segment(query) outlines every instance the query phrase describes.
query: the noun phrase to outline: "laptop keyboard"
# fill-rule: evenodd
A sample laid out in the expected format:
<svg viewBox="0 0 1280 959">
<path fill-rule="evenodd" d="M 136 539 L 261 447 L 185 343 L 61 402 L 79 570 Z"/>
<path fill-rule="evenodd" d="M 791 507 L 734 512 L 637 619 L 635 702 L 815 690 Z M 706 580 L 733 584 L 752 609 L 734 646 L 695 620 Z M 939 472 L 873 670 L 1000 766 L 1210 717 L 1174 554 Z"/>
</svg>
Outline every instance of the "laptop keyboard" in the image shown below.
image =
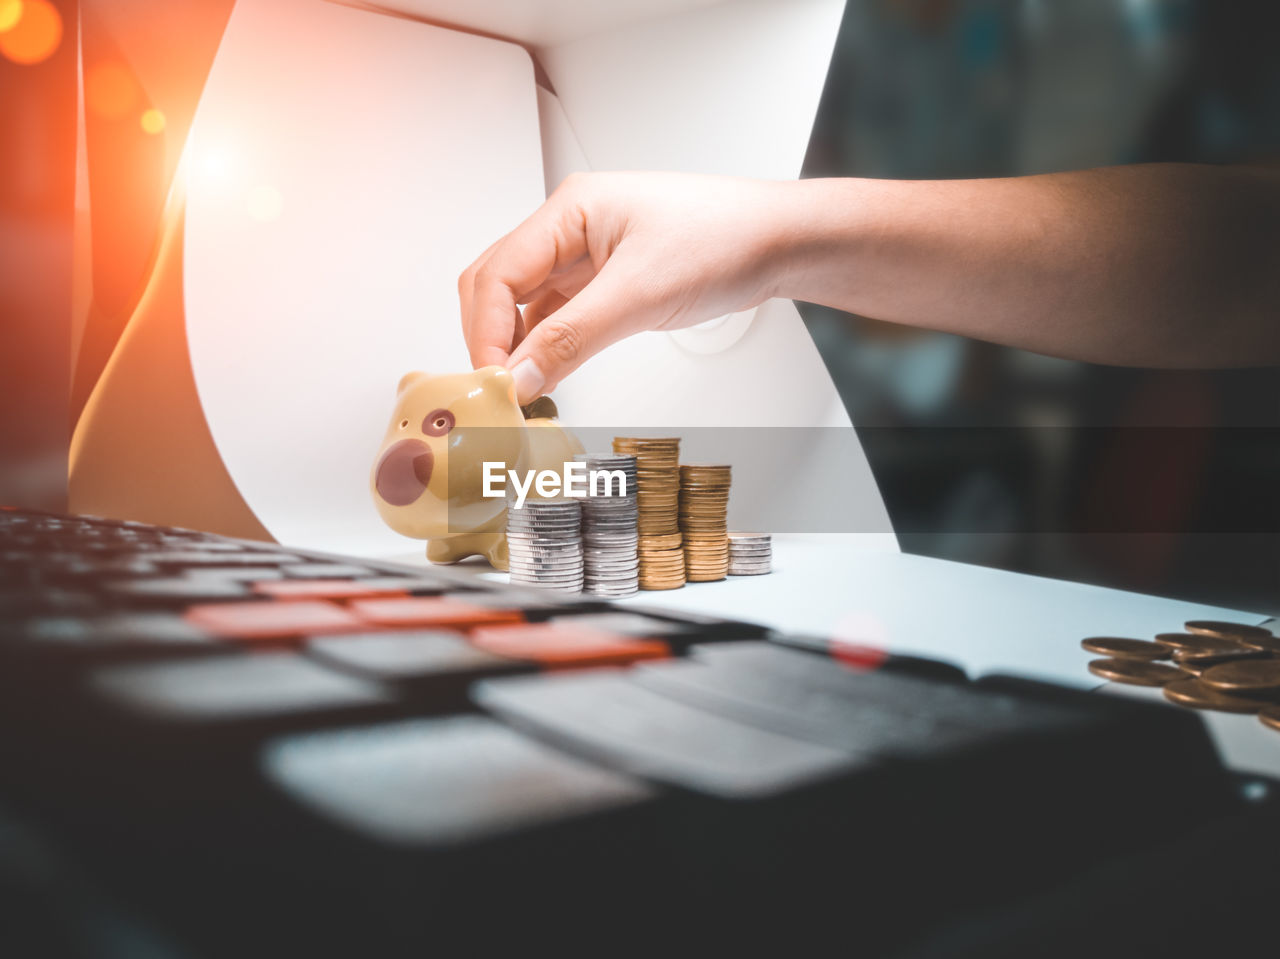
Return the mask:
<svg viewBox="0 0 1280 959">
<path fill-rule="evenodd" d="M 1161 830 L 1226 816 L 1238 801 L 1196 717 L 999 676 L 972 681 L 949 663 L 847 650 L 820 637 L 780 636 L 760 625 L 483 583 L 445 567 L 422 570 L 138 523 L 0 509 L 0 789 L 5 801 L 49 829 L 85 871 L 198 955 L 303 949 L 419 953 L 423 947 L 482 952 L 544 936 L 557 943 L 708 944 L 719 947 L 828 942 L 855 922 L 864 944 L 921 936 L 962 913 L 1051 885 L 1066 872 L 1157 841 Z M 1121 804 L 1144 810 L 1144 831 L 1100 835 L 1079 818 L 1080 809 Z"/>
</svg>

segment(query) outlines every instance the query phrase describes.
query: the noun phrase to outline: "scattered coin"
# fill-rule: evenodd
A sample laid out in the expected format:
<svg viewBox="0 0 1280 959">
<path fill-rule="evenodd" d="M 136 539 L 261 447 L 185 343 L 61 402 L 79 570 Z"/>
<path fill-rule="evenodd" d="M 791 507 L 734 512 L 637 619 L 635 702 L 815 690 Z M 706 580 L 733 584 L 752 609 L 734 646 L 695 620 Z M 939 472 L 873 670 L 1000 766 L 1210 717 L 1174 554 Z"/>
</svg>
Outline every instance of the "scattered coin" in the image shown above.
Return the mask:
<svg viewBox="0 0 1280 959">
<path fill-rule="evenodd" d="M 1250 647 L 1272 654 L 1280 654 L 1280 637 L 1273 634 L 1256 634 L 1246 637 L 1241 637 L 1239 641 Z"/>
<path fill-rule="evenodd" d="M 1236 640 L 1193 633 L 1160 633 L 1154 637 L 1156 643 L 1167 647 L 1174 651 L 1181 651 L 1200 655 L 1227 654 L 1240 651 L 1246 647 Z"/>
<path fill-rule="evenodd" d="M 1246 696 L 1228 694 L 1216 689 L 1199 679 L 1188 678 L 1171 682 L 1164 686 L 1163 692 L 1167 699 L 1178 704 L 1194 708 L 1237 713 L 1255 713 L 1268 706 L 1269 702 L 1252 699 Z"/>
<path fill-rule="evenodd" d="M 1280 654 L 1280 638 L 1264 627 L 1216 621 L 1195 620 L 1185 624 L 1188 631 L 1196 634 L 1216 637 L 1237 642 L 1258 650 Z"/>
<path fill-rule="evenodd" d="M 1239 659 L 1216 665 L 1205 671 L 1201 678 L 1204 683 L 1223 692 L 1240 692 L 1248 695 L 1280 691 L 1280 660 L 1268 658 L 1269 659 Z"/>
<path fill-rule="evenodd" d="M 1270 631 L 1262 627 L 1246 624 L 1206 620 L 1193 620 L 1185 623 L 1185 629 L 1191 633 L 1244 641 L 1256 639 L 1265 641 L 1278 639 Z"/>
<path fill-rule="evenodd" d="M 1280 638 L 1257 626 L 1195 619 L 1184 624 L 1187 631 L 1156 634 L 1154 643 L 1117 637 L 1093 637 L 1082 640 L 1083 649 L 1110 655 L 1110 659 L 1090 661 L 1088 667 L 1092 673 L 1114 681 L 1162 687 L 1168 701 L 1192 708 L 1239 713 L 1267 712 L 1260 718 L 1267 725 L 1280 731 Z M 1152 657 L 1152 646 L 1172 656 L 1173 666 L 1156 663 Z"/>
<path fill-rule="evenodd" d="M 1185 675 L 1178 669 L 1172 666 L 1151 661 L 1129 660 L 1109 658 L 1090 661 L 1088 665 L 1090 672 L 1105 679 L 1126 684 L 1148 686 L 1161 686 L 1172 681 L 1185 679 Z"/>
<path fill-rule="evenodd" d="M 1243 648 L 1238 651 L 1207 655 L 1184 651 L 1174 651 L 1173 656 L 1174 663 L 1185 672 L 1195 676 L 1201 676 L 1204 671 L 1216 665 L 1238 659 L 1247 659 L 1264 658 L 1267 654 L 1256 650 Z"/>
<path fill-rule="evenodd" d="M 1081 641 L 1081 647 L 1087 651 L 1111 658 L 1135 660 L 1157 660 L 1168 659 L 1172 653 L 1170 647 L 1144 640 L 1116 637 L 1091 637 Z"/>
</svg>

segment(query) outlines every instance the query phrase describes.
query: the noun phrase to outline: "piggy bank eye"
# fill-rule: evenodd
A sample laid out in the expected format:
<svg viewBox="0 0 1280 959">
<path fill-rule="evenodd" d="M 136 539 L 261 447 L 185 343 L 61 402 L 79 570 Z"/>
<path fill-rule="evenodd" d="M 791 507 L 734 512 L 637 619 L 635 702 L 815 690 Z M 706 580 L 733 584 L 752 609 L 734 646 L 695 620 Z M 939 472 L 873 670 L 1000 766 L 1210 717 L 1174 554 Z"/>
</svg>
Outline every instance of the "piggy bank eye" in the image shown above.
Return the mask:
<svg viewBox="0 0 1280 959">
<path fill-rule="evenodd" d="M 423 433 L 430 436 L 442 436 L 448 433 L 455 424 L 455 417 L 448 409 L 438 409 L 425 416 L 422 428 Z"/>
<path fill-rule="evenodd" d="M 409 424 L 409 420 L 407 418 L 400 421 L 398 429 L 403 430 L 407 428 Z"/>
</svg>

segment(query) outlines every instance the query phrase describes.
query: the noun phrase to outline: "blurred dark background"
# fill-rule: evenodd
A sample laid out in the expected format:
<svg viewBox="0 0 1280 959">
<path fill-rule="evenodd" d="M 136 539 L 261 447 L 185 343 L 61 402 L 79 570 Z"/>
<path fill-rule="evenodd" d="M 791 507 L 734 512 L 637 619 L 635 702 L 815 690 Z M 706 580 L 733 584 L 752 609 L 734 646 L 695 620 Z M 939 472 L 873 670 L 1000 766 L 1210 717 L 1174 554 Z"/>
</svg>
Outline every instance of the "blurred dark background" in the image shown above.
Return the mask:
<svg viewBox="0 0 1280 959">
<path fill-rule="evenodd" d="M 71 348 L 72 250 L 77 122 L 76 17 L 73 3 L 22 3 L 0 0 L 0 332 L 0 502 L 57 508 L 64 502 L 67 470 L 66 445 L 70 436 L 68 355 Z"/>
<path fill-rule="evenodd" d="M 904 549 L 926 555 L 1268 611 L 1280 612 L 1280 370 L 1148 371 L 1070 362 L 946 335 L 907 330 L 803 303 L 801 309 L 863 440 Z M 1280 159 L 1280 3 L 1221 0 L 849 0 L 806 162 L 805 175 L 928 178 L 1010 176 L 1136 162 L 1274 162 Z"/>
</svg>

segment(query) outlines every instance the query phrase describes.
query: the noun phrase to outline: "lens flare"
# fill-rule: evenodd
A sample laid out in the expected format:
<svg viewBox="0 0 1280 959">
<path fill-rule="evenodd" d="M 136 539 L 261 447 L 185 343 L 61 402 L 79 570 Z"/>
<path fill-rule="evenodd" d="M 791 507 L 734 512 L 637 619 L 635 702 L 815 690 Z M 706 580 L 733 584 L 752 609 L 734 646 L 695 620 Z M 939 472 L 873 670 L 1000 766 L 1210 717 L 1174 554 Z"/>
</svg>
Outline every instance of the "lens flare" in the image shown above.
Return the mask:
<svg viewBox="0 0 1280 959">
<path fill-rule="evenodd" d="M 106 62 L 93 67 L 88 71 L 85 82 L 86 105 L 93 114 L 108 120 L 117 120 L 132 112 L 140 93 L 137 82 L 127 68 L 116 62 Z"/>
<path fill-rule="evenodd" d="M 275 188 L 268 185 L 258 185 L 251 190 L 247 199 L 247 209 L 251 218 L 260 222 L 270 222 L 279 218 L 283 210 L 283 197 Z"/>
<path fill-rule="evenodd" d="M 6 32 L 13 28 L 21 18 L 23 13 L 23 0 L 0 0 L 0 33 Z"/>
<path fill-rule="evenodd" d="M 158 109 L 154 108 L 146 109 L 141 115 L 140 120 L 140 125 L 143 131 L 148 134 L 155 135 L 160 134 L 165 129 L 166 123 L 166 119 L 164 113 Z"/>
<path fill-rule="evenodd" d="M 62 38 L 63 29 L 61 17 L 56 9 L 46 0 L 16 0 L 16 18 L 9 27 L 0 33 L 0 53 L 15 63 L 26 65 L 37 64 L 49 58 L 57 48 Z M 1 0 L 0 17 L 7 19 L 14 16 L 15 0 Z"/>
<path fill-rule="evenodd" d="M 234 173 L 235 159 L 231 151 L 224 147 L 201 147 L 192 151 L 193 170 L 199 178 L 207 183 L 227 184 Z"/>
</svg>

